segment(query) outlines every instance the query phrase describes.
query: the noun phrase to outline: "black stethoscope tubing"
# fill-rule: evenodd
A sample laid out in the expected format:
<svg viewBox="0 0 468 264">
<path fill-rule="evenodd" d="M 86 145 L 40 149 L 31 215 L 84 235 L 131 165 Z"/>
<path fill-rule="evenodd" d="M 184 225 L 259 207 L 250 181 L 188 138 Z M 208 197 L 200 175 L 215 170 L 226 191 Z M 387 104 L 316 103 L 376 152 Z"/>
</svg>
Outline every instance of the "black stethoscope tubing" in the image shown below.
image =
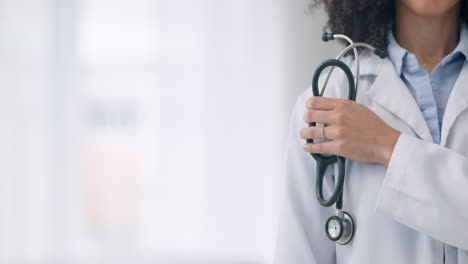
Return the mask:
<svg viewBox="0 0 468 264">
<path fill-rule="evenodd" d="M 317 167 L 316 178 L 316 197 L 319 203 L 325 207 L 329 207 L 335 204 L 337 210 L 336 215 L 329 217 L 325 224 L 325 231 L 328 238 L 340 245 L 346 245 L 353 239 L 355 228 L 353 218 L 349 213 L 342 211 L 343 197 L 343 193 L 345 178 L 345 166 L 346 158 L 335 155 L 325 155 L 318 153 L 311 153 L 312 157 L 316 160 Z M 359 80 L 359 55 L 357 51 L 358 47 L 369 49 L 381 58 L 385 57 L 386 53 L 366 43 L 354 43 L 349 37 L 340 34 L 324 33 L 322 38 L 325 42 L 337 38 L 347 41 L 350 44 L 339 54 L 337 58 L 325 61 L 318 66 L 313 76 L 312 85 L 312 90 L 313 96 L 322 96 L 331 74 L 335 67 L 340 68 L 346 76 L 348 83 L 348 99 L 352 101 L 356 100 L 357 89 Z M 338 172 L 335 178 L 334 187 L 333 191 L 328 199 L 324 199 L 323 190 L 324 179 L 328 166 L 337 163 Z M 355 80 L 350 68 L 340 60 L 350 49 L 354 51 L 356 66 L 356 80 Z M 323 70 L 329 67 L 332 67 L 325 80 L 321 91 L 319 91 L 319 79 Z M 315 143 L 313 139 L 307 139 L 307 143 Z M 318 125 L 315 123 L 310 123 L 309 127 Z"/>
<path fill-rule="evenodd" d="M 316 160 L 317 165 L 316 184 L 316 196 L 319 203 L 325 207 L 329 207 L 336 203 L 337 210 L 342 209 L 342 199 L 345 176 L 345 158 L 337 155 L 325 155 L 317 153 L 311 153 L 312 157 Z M 347 78 L 349 91 L 348 96 L 349 100 L 355 101 L 356 93 L 356 89 L 353 75 L 350 68 L 343 62 L 335 59 L 331 59 L 325 61 L 318 66 L 313 76 L 312 87 L 313 96 L 320 96 L 319 85 L 319 79 L 323 70 L 329 67 L 338 67 L 344 72 Z M 329 199 L 325 199 L 323 195 L 323 183 L 326 171 L 329 165 L 333 165 L 336 161 L 338 165 L 338 176 L 336 180 L 336 185 L 334 190 Z M 314 143 L 314 139 L 307 139 L 307 143 Z M 309 124 L 309 127 L 318 125 L 315 122 Z"/>
</svg>

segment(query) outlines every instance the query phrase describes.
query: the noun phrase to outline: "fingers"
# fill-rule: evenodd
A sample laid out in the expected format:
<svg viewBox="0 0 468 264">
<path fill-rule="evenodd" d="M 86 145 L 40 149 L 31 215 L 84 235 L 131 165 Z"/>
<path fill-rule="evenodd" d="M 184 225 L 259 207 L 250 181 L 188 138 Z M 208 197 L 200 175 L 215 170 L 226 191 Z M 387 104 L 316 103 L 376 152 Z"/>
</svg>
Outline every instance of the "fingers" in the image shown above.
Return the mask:
<svg viewBox="0 0 468 264">
<path fill-rule="evenodd" d="M 341 99 L 327 98 L 316 96 L 312 97 L 307 101 L 306 106 L 308 109 L 321 110 L 329 111 L 334 109 L 339 102 L 340 100 Z"/>
<path fill-rule="evenodd" d="M 310 124 L 312 122 L 324 124 L 331 124 L 332 122 L 333 115 L 331 115 L 330 111 L 318 110 L 309 110 L 304 113 L 304 118 L 303 118 L 305 122 Z"/>
<path fill-rule="evenodd" d="M 338 132 L 336 128 L 332 126 L 328 127 L 319 127 L 311 126 L 313 127 L 302 128 L 300 132 L 300 134 L 301 138 L 306 139 L 325 139 L 323 138 L 330 139 L 335 139 L 338 133 L 336 132 Z"/>
<path fill-rule="evenodd" d="M 310 127 L 301 129 L 300 136 L 304 139 L 331 139 L 331 141 L 327 141 L 316 143 L 308 143 L 303 146 L 304 152 L 317 153 L 324 153 L 338 155 L 342 154 L 344 143 L 348 141 L 347 124 L 349 123 L 353 102 L 348 100 L 328 98 L 318 97 L 311 97 L 306 104 L 307 109 L 304 115 L 304 121 L 307 123 L 319 123 L 329 125 L 325 127 Z"/>
<path fill-rule="evenodd" d="M 315 97 L 311 97 L 306 104 L 307 110 L 304 115 L 304 121 L 308 123 L 312 123 L 312 122 L 324 124 L 332 124 L 334 120 L 333 121 L 334 115 L 330 112 L 339 104 L 344 100 L 331 98 Z"/>
<path fill-rule="evenodd" d="M 355 103 L 349 100 L 338 99 L 318 97 L 312 97 L 307 103 L 307 108 L 304 114 L 304 121 L 310 124 L 312 122 L 330 125 L 335 124 L 340 124 L 347 121 L 349 118 L 349 113 Z"/>
<path fill-rule="evenodd" d="M 312 143 L 304 144 L 302 149 L 306 152 L 312 153 L 316 153 L 331 154 L 338 155 L 337 150 L 337 145 L 335 141 L 323 141 L 325 142 L 316 143 Z"/>
</svg>

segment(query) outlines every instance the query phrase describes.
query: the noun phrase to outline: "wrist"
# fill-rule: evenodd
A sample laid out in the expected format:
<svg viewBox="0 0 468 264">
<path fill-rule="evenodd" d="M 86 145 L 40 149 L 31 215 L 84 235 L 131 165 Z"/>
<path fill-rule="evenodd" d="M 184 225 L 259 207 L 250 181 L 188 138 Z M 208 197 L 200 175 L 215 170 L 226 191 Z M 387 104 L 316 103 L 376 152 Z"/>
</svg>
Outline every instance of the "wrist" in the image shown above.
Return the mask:
<svg viewBox="0 0 468 264">
<path fill-rule="evenodd" d="M 390 127 L 388 133 L 385 133 L 382 135 L 383 139 L 382 144 L 380 150 L 380 158 L 378 163 L 379 163 L 387 167 L 390 161 L 394 149 L 399 137 L 402 133 Z"/>
</svg>

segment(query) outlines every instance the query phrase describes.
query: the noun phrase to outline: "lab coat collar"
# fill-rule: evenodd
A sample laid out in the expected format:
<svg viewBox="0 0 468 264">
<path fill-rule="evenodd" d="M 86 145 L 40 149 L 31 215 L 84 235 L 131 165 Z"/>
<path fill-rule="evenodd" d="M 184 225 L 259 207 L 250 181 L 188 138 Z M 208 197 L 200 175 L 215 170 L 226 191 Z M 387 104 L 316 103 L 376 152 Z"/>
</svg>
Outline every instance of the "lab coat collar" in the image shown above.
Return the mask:
<svg viewBox="0 0 468 264">
<path fill-rule="evenodd" d="M 433 139 L 424 117 L 419 107 L 408 89 L 397 73 L 394 66 L 388 58 L 381 59 L 369 51 L 364 51 L 360 57 L 360 77 L 369 76 L 377 76 L 372 85 L 366 89 L 363 85 L 359 89 L 365 88 L 364 92 L 375 102 L 395 115 L 402 120 L 422 139 L 433 143 Z M 466 60 L 449 97 L 442 124 L 440 145 L 445 146 L 451 129 L 457 118 L 464 111 L 468 108 L 468 90 L 466 86 L 468 82 L 468 60 Z"/>
<path fill-rule="evenodd" d="M 422 139 L 426 141 L 433 141 L 433 139 L 424 117 L 419 107 L 407 87 L 397 74 L 394 66 L 388 58 L 382 59 L 378 58 L 376 55 L 368 54 L 361 62 L 362 73 L 361 76 L 374 74 L 377 75 L 375 80 L 371 86 L 364 92 L 371 97 L 371 100 L 389 111 L 402 120 Z"/>
<path fill-rule="evenodd" d="M 466 60 L 456 81 L 449 97 L 445 111 L 444 116 L 442 123 L 441 136 L 441 146 L 445 146 L 447 142 L 447 139 L 451 129 L 457 118 L 462 112 L 468 108 L 468 88 L 466 84 L 468 83 L 468 63 Z"/>
</svg>

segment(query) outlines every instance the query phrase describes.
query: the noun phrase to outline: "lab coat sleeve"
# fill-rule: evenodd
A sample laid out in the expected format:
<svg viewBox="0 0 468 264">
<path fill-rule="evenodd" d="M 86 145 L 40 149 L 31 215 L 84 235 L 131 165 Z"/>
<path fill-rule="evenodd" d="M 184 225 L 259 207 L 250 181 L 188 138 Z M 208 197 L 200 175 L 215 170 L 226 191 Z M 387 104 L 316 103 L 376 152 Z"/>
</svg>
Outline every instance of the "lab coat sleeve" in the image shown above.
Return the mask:
<svg viewBox="0 0 468 264">
<path fill-rule="evenodd" d="M 384 180 L 377 205 L 377 209 L 391 216 L 394 220 L 435 238 L 440 241 L 468 251 L 468 157 L 441 146 L 418 139 L 405 134 L 401 134 L 394 149 Z"/>
<path fill-rule="evenodd" d="M 326 208 L 320 206 L 316 199 L 315 192 L 315 161 L 309 153 L 305 153 L 302 149 L 302 145 L 305 144 L 305 140 L 300 137 L 300 129 L 308 126 L 303 120 L 303 115 L 305 111 L 305 98 L 299 97 L 293 110 L 290 121 L 287 148 L 287 172 L 283 187 L 283 203 L 280 218 L 280 223 L 278 233 L 275 256 L 275 263 L 280 264 L 305 263 L 309 264 L 320 263 L 335 263 L 335 244 L 326 238 L 324 225 L 326 220 L 333 212 L 332 207 Z M 330 193 L 331 181 L 329 176 L 323 189 L 325 193 Z M 331 174 L 332 168 L 326 172 Z"/>
</svg>

